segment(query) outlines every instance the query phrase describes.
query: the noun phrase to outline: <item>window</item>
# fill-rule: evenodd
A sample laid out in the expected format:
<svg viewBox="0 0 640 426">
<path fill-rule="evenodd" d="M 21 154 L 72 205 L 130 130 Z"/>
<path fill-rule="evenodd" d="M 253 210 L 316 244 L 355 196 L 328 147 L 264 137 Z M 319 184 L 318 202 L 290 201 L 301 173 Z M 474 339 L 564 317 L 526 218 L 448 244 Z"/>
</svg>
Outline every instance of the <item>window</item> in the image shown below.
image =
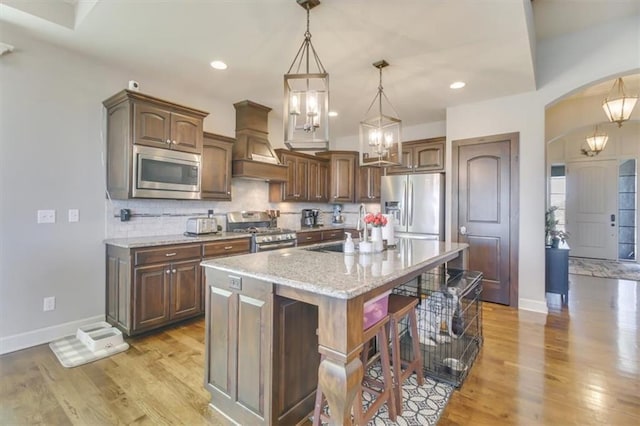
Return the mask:
<svg viewBox="0 0 640 426">
<path fill-rule="evenodd" d="M 566 188 L 565 165 L 551 165 L 550 189 L 549 194 L 550 194 L 549 205 L 552 206 L 557 206 L 558 208 L 555 212 L 555 217 L 558 222 L 557 228 L 566 231 L 565 227 L 566 221 L 565 217 L 566 209 L 565 205 L 566 197 Z"/>
</svg>

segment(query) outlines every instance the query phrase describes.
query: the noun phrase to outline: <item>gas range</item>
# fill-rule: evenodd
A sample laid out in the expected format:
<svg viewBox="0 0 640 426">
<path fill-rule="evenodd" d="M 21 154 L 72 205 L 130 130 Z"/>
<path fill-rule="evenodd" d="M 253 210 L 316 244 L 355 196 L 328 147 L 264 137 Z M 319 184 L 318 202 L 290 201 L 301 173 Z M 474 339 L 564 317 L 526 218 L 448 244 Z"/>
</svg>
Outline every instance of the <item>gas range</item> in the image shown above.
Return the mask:
<svg viewBox="0 0 640 426">
<path fill-rule="evenodd" d="M 227 213 L 227 232 L 249 233 L 252 234 L 251 252 L 257 252 L 297 246 L 297 237 L 295 231 L 272 226 L 272 218 L 267 212 L 257 211 L 242 211 L 240 212 L 231 212 Z"/>
</svg>

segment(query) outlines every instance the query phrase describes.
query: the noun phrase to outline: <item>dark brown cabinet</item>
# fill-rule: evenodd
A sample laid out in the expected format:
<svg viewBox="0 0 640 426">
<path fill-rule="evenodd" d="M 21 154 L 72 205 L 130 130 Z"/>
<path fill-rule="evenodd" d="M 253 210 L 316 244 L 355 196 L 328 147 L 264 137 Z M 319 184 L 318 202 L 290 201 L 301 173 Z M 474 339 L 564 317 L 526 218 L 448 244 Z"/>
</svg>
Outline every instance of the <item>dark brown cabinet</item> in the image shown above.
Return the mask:
<svg viewBox="0 0 640 426">
<path fill-rule="evenodd" d="M 326 230 L 321 230 L 299 231 L 297 234 L 297 242 L 298 246 L 303 246 L 322 242 L 333 241 L 337 240 L 340 241 L 344 239 L 344 229 L 328 229 Z"/>
<path fill-rule="evenodd" d="M 381 183 L 382 169 L 377 167 L 359 167 L 357 201 L 363 203 L 380 202 L 380 197 Z"/>
<path fill-rule="evenodd" d="M 201 195 L 202 199 L 230 201 L 232 199 L 231 190 L 231 170 L 232 154 L 234 139 L 220 135 L 204 132 L 202 158 Z"/>
<path fill-rule="evenodd" d="M 107 188 L 110 197 L 114 199 L 125 199 L 132 198 L 132 188 L 135 183 L 133 172 L 135 159 L 133 153 L 134 144 L 201 154 L 203 143 L 203 120 L 209 113 L 192 108 L 180 105 L 134 91 L 124 90 L 102 102 L 107 111 L 107 150 L 106 154 Z"/>
<path fill-rule="evenodd" d="M 323 159 L 319 159 L 313 156 L 283 149 L 276 150 L 282 164 L 287 166 L 287 178 L 284 183 L 274 182 L 270 183 L 269 194 L 269 198 L 270 202 L 279 202 L 283 201 L 292 202 L 328 202 L 328 197 L 327 182 L 328 178 L 329 166 L 327 161 Z"/>
<path fill-rule="evenodd" d="M 107 245 L 107 292 L 106 303 L 107 321 L 121 329 L 127 336 L 150 330 L 184 319 L 200 315 L 202 311 L 201 244 L 185 244 L 148 248 L 130 249 Z"/>
<path fill-rule="evenodd" d="M 328 151 L 315 154 L 322 158 L 329 160 L 329 203 L 353 203 L 356 199 L 356 168 L 358 161 L 358 153 L 354 151 Z"/>
<path fill-rule="evenodd" d="M 201 153 L 203 140 L 203 118 L 186 114 L 166 105 L 158 105 L 146 102 L 138 101 L 133 103 L 135 136 L 134 143 L 144 145 L 195 153 Z"/>
<path fill-rule="evenodd" d="M 444 171 L 445 150 L 446 138 L 441 137 L 439 138 L 426 139 L 416 141 L 404 142 L 402 146 L 402 166 L 387 167 L 386 174 L 401 174 L 425 172 Z"/>
</svg>

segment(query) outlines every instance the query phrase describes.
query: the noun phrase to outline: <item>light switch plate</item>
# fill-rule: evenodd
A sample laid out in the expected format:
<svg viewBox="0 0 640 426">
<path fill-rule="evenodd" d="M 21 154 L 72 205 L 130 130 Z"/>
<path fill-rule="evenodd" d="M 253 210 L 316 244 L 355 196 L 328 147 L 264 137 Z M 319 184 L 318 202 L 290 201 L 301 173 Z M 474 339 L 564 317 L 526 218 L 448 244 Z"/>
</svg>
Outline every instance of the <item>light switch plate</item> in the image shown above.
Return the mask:
<svg viewBox="0 0 640 426">
<path fill-rule="evenodd" d="M 37 224 L 55 223 L 55 210 L 38 210 L 37 213 Z"/>
<path fill-rule="evenodd" d="M 79 220 L 79 210 L 77 209 L 69 209 L 68 212 L 68 222 L 72 223 L 73 222 L 78 222 Z"/>
<path fill-rule="evenodd" d="M 229 276 L 229 288 L 237 290 L 242 290 L 242 278 L 240 277 L 233 276 Z"/>
</svg>

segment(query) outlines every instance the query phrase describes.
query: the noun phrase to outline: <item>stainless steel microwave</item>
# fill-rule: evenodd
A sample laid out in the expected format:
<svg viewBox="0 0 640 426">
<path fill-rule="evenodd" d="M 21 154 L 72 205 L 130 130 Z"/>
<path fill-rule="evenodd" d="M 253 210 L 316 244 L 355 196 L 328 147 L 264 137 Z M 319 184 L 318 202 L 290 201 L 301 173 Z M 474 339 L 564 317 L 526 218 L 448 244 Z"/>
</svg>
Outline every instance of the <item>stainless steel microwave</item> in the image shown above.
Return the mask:
<svg viewBox="0 0 640 426">
<path fill-rule="evenodd" d="M 147 198 L 190 199 L 200 199 L 201 167 L 201 155 L 145 146 L 134 145 L 133 150 L 134 157 L 133 168 L 133 174 L 135 181 L 132 192 L 132 197 Z"/>
</svg>

